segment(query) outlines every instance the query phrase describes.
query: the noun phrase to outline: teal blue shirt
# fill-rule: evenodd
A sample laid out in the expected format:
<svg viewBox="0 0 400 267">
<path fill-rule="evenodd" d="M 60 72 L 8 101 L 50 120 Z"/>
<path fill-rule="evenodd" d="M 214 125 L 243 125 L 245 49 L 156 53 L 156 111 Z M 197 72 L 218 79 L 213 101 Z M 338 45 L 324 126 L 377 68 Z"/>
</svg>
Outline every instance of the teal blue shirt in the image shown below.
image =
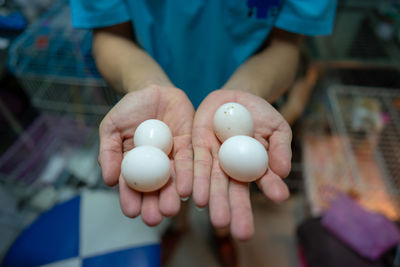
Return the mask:
<svg viewBox="0 0 400 267">
<path fill-rule="evenodd" d="M 132 20 L 137 41 L 161 66 L 174 84 L 185 91 L 196 108 L 208 93 L 221 87 L 238 67 L 258 49 L 265 40 L 273 26 L 292 32 L 307 35 L 323 35 L 332 33 L 336 4 L 336 0 L 195 0 L 188 1 L 176 0 L 70 0 L 73 25 L 78 28 L 92 28 L 108 26 Z"/>
</svg>

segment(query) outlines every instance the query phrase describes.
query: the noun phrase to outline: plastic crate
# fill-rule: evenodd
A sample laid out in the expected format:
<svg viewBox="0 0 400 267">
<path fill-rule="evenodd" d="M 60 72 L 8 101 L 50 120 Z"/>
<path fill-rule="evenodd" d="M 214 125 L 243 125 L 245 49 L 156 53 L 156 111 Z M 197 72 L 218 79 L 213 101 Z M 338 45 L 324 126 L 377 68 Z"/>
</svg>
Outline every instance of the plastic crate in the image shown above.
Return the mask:
<svg viewBox="0 0 400 267">
<path fill-rule="evenodd" d="M 73 116 L 79 119 L 83 119 L 89 123 L 98 123 L 119 97 L 114 91 L 105 84 L 96 68 L 91 49 L 92 43 L 91 31 L 73 28 L 71 22 L 70 8 L 67 0 L 60 0 L 51 9 L 36 22 L 29 26 L 12 44 L 10 48 L 8 65 L 10 70 L 18 78 L 24 89 L 30 96 L 35 107 L 40 110 Z"/>
</svg>

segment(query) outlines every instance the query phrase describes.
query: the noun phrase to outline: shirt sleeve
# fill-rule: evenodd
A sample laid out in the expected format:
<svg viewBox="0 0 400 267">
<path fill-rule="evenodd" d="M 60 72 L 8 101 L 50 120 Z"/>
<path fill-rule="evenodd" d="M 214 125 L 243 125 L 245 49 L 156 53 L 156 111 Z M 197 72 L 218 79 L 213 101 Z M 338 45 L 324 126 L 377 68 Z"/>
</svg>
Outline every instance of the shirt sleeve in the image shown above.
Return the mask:
<svg viewBox="0 0 400 267">
<path fill-rule="evenodd" d="M 327 35 L 332 33 L 337 3 L 337 0 L 285 0 L 275 23 L 276 27 L 292 32 L 307 35 Z"/>
<path fill-rule="evenodd" d="M 130 20 L 129 12 L 128 11 L 127 6 L 123 0 L 70 0 L 70 4 L 72 19 L 72 23 L 74 27 L 79 28 L 93 28 L 100 27 L 109 26 L 121 23 Z"/>
</svg>

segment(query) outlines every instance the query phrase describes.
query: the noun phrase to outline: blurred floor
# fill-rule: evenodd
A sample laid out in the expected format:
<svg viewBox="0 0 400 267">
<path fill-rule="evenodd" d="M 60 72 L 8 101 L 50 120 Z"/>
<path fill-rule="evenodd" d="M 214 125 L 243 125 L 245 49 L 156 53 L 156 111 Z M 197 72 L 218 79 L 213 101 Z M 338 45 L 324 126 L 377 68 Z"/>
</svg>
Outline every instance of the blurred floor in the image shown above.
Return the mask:
<svg viewBox="0 0 400 267">
<path fill-rule="evenodd" d="M 295 232 L 295 226 L 304 218 L 304 204 L 302 195 L 293 195 L 286 202 L 276 205 L 259 194 L 255 194 L 252 198 L 255 228 L 255 233 L 253 238 L 246 242 L 237 242 L 240 267 L 255 266 L 272 266 L 287 267 L 298 266 L 297 259 Z M 208 210 L 198 210 L 191 202 L 190 217 L 190 225 L 189 230 L 183 237 L 170 261 L 166 265 L 166 267 L 173 267 L 188 266 L 189 263 L 191 267 L 204 266 L 220 266 L 213 250 L 210 235 L 210 227 L 208 215 Z"/>
<path fill-rule="evenodd" d="M 246 242 L 237 242 L 236 244 L 241 267 L 250 266 L 269 266 L 290 267 L 298 266 L 297 261 L 295 231 L 295 227 L 304 218 L 304 206 L 302 194 L 293 194 L 286 202 L 279 204 L 275 204 L 268 200 L 258 192 L 252 192 L 252 203 L 254 215 L 255 231 L 254 237 L 250 240 Z M 212 230 L 208 214 L 208 209 L 199 210 L 190 200 L 189 218 L 190 222 L 188 230 L 183 236 L 177 247 L 166 266 L 167 267 L 173 267 L 188 266 L 189 263 L 191 267 L 203 266 L 216 267 L 221 266 L 218 261 L 213 245 L 211 231 Z M 2 244 L 0 262 L 9 246 L 22 229 L 23 225 L 14 231 L 9 231 L 15 228 L 11 227 L 11 223 L 7 225 L 1 224 L 0 231 L 0 235 L 3 231 L 2 238 Z M 118 200 L 115 200 L 115 207 L 111 208 L 109 212 L 120 213 Z M 114 216 L 110 217 L 117 222 L 119 220 Z M 8 235 L 3 235 L 5 231 Z M 130 221 L 126 217 L 125 220 Z"/>
</svg>

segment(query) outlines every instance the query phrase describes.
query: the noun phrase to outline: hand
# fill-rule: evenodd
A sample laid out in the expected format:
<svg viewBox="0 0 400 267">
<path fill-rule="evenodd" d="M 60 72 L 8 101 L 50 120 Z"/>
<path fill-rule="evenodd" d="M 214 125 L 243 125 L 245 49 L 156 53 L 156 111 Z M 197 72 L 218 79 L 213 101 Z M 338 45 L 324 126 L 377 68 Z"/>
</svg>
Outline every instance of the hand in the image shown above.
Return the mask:
<svg viewBox="0 0 400 267">
<path fill-rule="evenodd" d="M 176 88 L 151 85 L 144 89 L 126 94 L 111 110 L 105 117 L 101 123 L 99 131 L 100 137 L 100 146 L 99 161 L 102 171 L 104 180 L 107 185 L 112 186 L 119 183 L 120 203 L 123 213 L 129 217 L 135 217 L 141 214 L 144 222 L 151 226 L 159 224 L 165 216 L 173 216 L 180 210 L 180 197 L 188 197 L 192 191 L 193 161 L 193 154 L 191 142 L 191 133 L 194 114 L 194 108 L 184 92 Z M 134 147 L 133 140 L 134 131 L 139 124 L 148 119 L 159 119 L 166 123 L 171 130 L 173 137 L 173 149 L 170 155 L 171 163 L 171 178 L 165 186 L 156 192 L 140 193 L 128 187 L 120 173 L 123 154 Z"/>
<path fill-rule="evenodd" d="M 221 144 L 213 132 L 213 119 L 215 111 L 223 104 L 229 102 L 236 102 L 245 106 L 250 112 L 254 120 L 254 137 L 266 147 L 269 157 L 269 168 L 265 175 L 257 181 L 257 185 L 266 196 L 276 202 L 283 201 L 289 197 L 289 190 L 281 178 L 286 177 L 290 171 L 291 165 L 291 140 L 292 136 L 290 127 L 283 118 L 270 104 L 260 97 L 242 91 L 222 90 L 217 90 L 208 95 L 203 101 L 196 112 L 193 123 L 192 140 L 194 152 L 194 178 L 193 195 L 195 203 L 200 207 L 206 206 L 209 201 L 210 218 L 213 225 L 217 228 L 223 228 L 230 225 L 232 235 L 236 238 L 242 240 L 248 240 L 253 234 L 254 230 L 248 183 L 238 182 L 228 177 L 221 169 L 218 160 L 218 152 Z"/>
</svg>

